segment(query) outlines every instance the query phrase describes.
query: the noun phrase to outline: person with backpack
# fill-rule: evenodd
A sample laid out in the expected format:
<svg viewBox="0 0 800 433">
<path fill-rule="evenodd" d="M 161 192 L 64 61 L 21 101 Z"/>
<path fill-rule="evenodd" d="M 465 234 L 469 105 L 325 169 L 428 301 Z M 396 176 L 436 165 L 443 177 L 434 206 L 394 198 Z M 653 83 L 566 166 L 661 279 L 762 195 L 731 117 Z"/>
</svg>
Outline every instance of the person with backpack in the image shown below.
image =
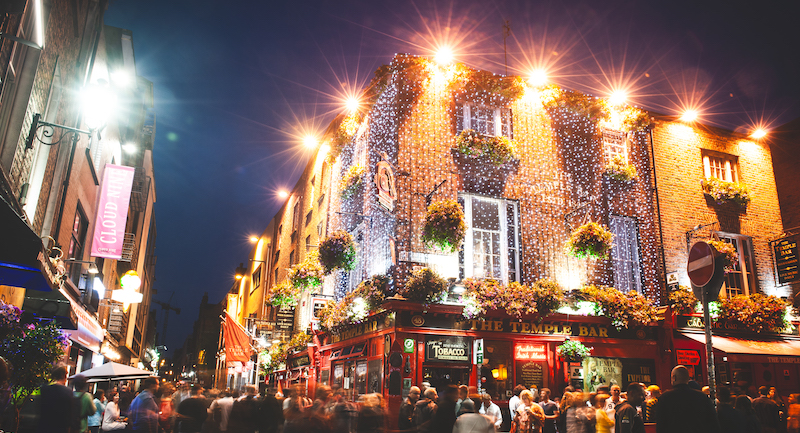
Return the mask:
<svg viewBox="0 0 800 433">
<path fill-rule="evenodd" d="M 80 374 L 72 377 L 74 389 L 74 396 L 72 418 L 70 433 L 84 433 L 88 432 L 88 417 L 95 414 L 96 408 L 91 394 L 86 391 L 88 387 L 87 378 Z"/>
</svg>

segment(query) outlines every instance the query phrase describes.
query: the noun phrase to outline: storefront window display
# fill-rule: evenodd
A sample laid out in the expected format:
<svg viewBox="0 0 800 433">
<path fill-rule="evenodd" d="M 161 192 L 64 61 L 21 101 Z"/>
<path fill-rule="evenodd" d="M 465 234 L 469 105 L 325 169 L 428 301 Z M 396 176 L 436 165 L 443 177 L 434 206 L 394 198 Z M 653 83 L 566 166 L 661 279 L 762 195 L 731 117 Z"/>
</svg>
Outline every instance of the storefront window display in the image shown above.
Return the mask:
<svg viewBox="0 0 800 433">
<path fill-rule="evenodd" d="M 481 388 L 491 395 L 493 400 L 507 400 L 511 396 L 508 394 L 513 392 L 513 374 L 511 361 L 512 359 L 512 349 L 513 343 L 508 341 L 490 340 L 486 340 L 484 350 L 484 359 L 480 369 L 480 374 Z"/>
</svg>

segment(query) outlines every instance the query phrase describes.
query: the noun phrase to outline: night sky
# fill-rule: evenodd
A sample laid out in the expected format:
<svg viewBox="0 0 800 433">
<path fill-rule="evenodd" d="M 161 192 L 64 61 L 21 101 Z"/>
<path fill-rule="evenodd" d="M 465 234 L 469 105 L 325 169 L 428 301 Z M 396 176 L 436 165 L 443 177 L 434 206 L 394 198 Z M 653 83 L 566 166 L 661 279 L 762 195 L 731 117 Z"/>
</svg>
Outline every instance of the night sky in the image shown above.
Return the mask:
<svg viewBox="0 0 800 433">
<path fill-rule="evenodd" d="M 310 1 L 112 0 L 105 17 L 105 24 L 132 30 L 138 75 L 154 82 L 157 128 L 154 154 L 157 228 L 156 300 L 166 301 L 174 291 L 172 302 L 183 309 L 181 316 L 170 315 L 169 353 L 175 353 L 190 332 L 204 291 L 212 303 L 220 302 L 232 284 L 235 267 L 248 259 L 250 234 L 260 234 L 281 205 L 275 191 L 293 186 L 308 158 L 300 146 L 306 133 L 320 133 L 343 107 L 342 100 L 368 83 L 374 70 L 398 53 L 430 55 L 442 44 L 452 45 L 457 62 L 504 74 L 503 22 L 509 19 L 511 32 L 507 40 L 509 74 L 525 74 L 534 67 L 547 67 L 551 82 L 602 97 L 619 88 L 627 89 L 631 103 L 662 114 L 678 114 L 685 108 L 698 106 L 702 122 L 745 132 L 760 124 L 770 129 L 800 117 L 800 33 L 796 25 L 798 7 L 795 1 L 514 1 L 392 2 L 376 1 Z"/>
</svg>

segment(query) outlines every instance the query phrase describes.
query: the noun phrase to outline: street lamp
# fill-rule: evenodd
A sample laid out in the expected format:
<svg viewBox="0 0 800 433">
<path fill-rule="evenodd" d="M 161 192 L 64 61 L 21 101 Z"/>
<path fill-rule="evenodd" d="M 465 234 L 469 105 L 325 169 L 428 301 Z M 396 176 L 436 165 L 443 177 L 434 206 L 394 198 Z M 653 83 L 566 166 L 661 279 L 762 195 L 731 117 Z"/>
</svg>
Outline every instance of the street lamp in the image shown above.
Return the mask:
<svg viewBox="0 0 800 433">
<path fill-rule="evenodd" d="M 245 272 L 246 274 L 247 270 L 243 265 L 243 263 L 239 263 L 241 264 L 236 268 L 235 273 L 235 279 L 238 280 L 242 280 L 245 276 Z"/>
</svg>

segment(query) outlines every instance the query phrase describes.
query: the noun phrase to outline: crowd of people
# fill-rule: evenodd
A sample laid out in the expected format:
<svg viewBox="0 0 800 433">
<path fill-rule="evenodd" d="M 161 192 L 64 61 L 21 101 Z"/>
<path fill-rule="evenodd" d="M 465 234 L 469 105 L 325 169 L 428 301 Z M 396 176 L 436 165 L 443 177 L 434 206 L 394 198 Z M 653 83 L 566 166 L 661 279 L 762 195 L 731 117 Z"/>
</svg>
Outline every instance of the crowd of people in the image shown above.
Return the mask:
<svg viewBox="0 0 800 433">
<path fill-rule="evenodd" d="M 112 431 L 142 433 L 447 433 L 490 433 L 500 431 L 521 433 L 645 433 L 645 423 L 654 423 L 657 433 L 800 433 L 800 394 L 791 394 L 788 406 L 775 393 L 775 388 L 761 387 L 757 399 L 744 395 L 733 395 L 727 386 L 719 386 L 714 402 L 706 389 L 690 379 L 688 370 L 680 365 L 671 372 L 671 389 L 662 394 L 659 386 L 630 383 L 624 391 L 617 385 L 602 387 L 591 393 L 569 387 L 555 400 L 548 388 L 537 389 L 516 385 L 505 414 L 489 395 L 463 385 L 434 388 L 427 383 L 411 387 L 398 410 L 389 411 L 381 393 L 361 395 L 354 403 L 344 388 L 317 384 L 313 400 L 307 396 L 304 387 L 294 385 L 285 393 L 263 390 L 260 394 L 254 386 L 248 385 L 239 390 L 207 390 L 197 384 L 179 383 L 177 387 L 154 378 L 144 379 L 137 393 L 125 383 L 89 394 L 87 380 L 79 374 L 71 378 L 71 387 L 67 387 L 67 368 L 59 364 L 51 370 L 52 383 L 42 387 L 28 411 L 36 416 L 23 416 L 20 433 L 95 433 Z"/>
</svg>

